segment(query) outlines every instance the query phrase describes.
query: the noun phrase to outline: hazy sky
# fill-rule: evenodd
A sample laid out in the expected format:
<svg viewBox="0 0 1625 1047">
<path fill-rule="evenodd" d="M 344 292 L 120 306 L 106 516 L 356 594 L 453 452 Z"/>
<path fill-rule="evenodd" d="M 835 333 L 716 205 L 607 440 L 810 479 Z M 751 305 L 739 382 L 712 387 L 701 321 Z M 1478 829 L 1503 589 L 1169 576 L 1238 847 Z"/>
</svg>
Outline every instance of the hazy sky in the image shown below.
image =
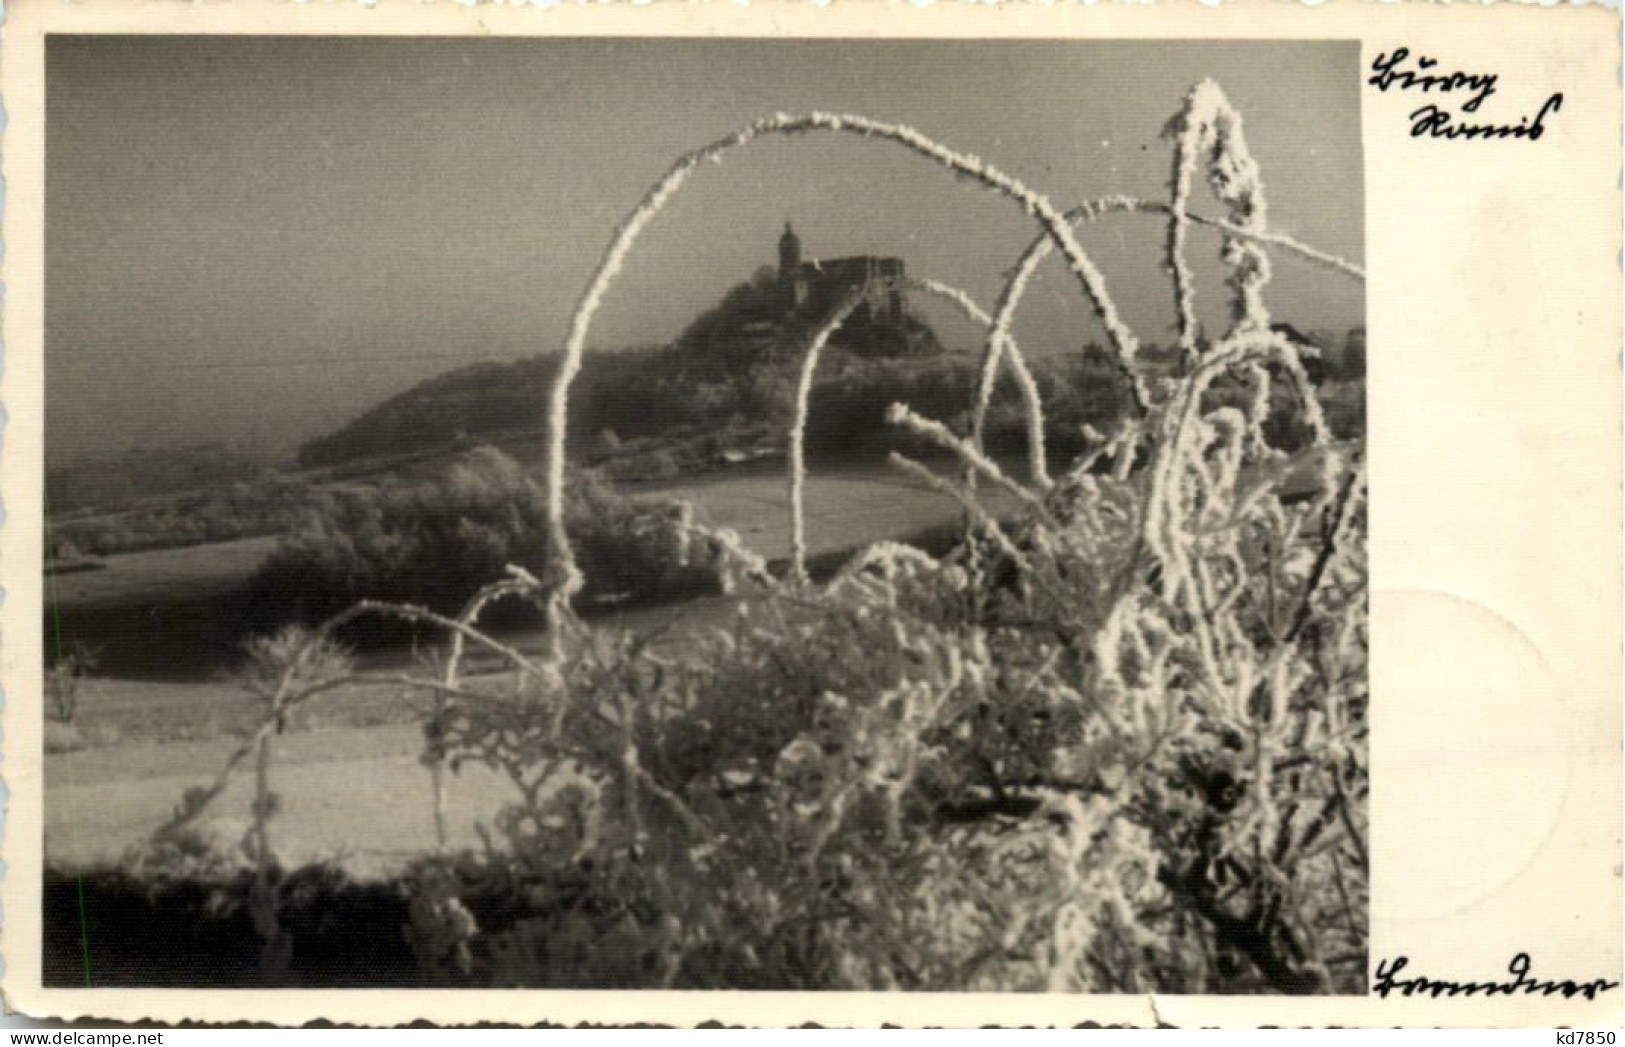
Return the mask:
<svg viewBox="0 0 1625 1047">
<path fill-rule="evenodd" d="M 561 344 L 570 311 L 617 223 L 677 155 L 773 111 L 843 110 L 911 124 L 950 146 L 980 155 L 1066 206 L 1110 192 L 1166 198 L 1170 151 L 1158 134 L 1190 85 L 1211 75 L 1244 114 L 1247 138 L 1264 171 L 1272 224 L 1342 256 L 1364 259 L 1358 51 L 1354 43 L 844 42 L 53 37 L 48 48 L 47 231 L 47 455 L 52 462 L 210 440 L 281 454 L 423 378 L 466 362 L 550 353 Z M 793 219 L 809 255 L 899 254 L 913 273 L 957 284 L 990 306 L 1007 271 L 1036 230 L 1011 203 L 966 186 L 896 147 L 841 135 L 760 142 L 697 175 L 650 229 L 600 315 L 596 345 L 663 342 L 757 267 L 772 263 L 783 221 Z M 1143 216 L 1106 218 L 1082 236 L 1127 318 L 1147 341 L 1166 341 L 1174 313 L 1159 263 L 1163 226 Z M 1301 327 L 1346 327 L 1364 321 L 1359 287 L 1287 258 L 1278 260 L 1270 299 L 1278 316 Z M 1016 333 L 1032 351 L 1068 351 L 1100 335 L 1068 274 L 1055 263 L 1035 286 Z M 1215 263 L 1198 267 L 1202 311 L 1217 323 L 1223 302 Z M 972 346 L 975 332 L 945 316 L 936 325 L 950 346 Z M 1195 256 L 1216 259 L 1217 239 L 1194 231 Z M 1203 189 L 1197 210 L 1218 213 Z"/>
</svg>

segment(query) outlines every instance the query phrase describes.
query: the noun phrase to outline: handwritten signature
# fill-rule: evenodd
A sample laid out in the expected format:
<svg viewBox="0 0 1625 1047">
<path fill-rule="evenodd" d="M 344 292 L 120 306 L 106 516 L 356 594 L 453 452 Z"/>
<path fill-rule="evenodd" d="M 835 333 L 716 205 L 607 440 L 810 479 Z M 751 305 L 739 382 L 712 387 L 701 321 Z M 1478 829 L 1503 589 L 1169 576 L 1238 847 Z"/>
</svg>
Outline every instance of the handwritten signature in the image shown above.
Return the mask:
<svg viewBox="0 0 1625 1047">
<path fill-rule="evenodd" d="M 1408 48 L 1399 47 L 1391 53 L 1379 54 L 1373 62 L 1367 83 L 1386 93 L 1391 90 L 1446 94 L 1467 94 L 1458 107 L 1462 113 L 1477 114 L 1487 99 L 1497 93 L 1500 74 L 1459 70 L 1439 70 L 1438 59 L 1420 55 L 1414 58 L 1414 67 L 1406 65 L 1413 58 Z M 1430 103 L 1410 112 L 1411 136 L 1454 139 L 1522 139 L 1537 142 L 1546 132 L 1545 118 L 1560 111 L 1564 100 L 1563 93 L 1552 93 L 1532 118 L 1524 114 L 1516 124 L 1474 123 L 1460 121 L 1458 114 L 1438 104 Z"/>
<path fill-rule="evenodd" d="M 1510 996 L 1518 993 L 1548 996 L 1559 994 L 1568 999 L 1580 994 L 1592 1001 L 1600 993 L 1619 988 L 1622 983 L 1601 978 L 1583 982 L 1542 980 L 1531 976 L 1532 962 L 1528 954 L 1520 952 L 1513 957 L 1507 969 L 1512 976 L 1511 980 L 1484 982 L 1461 982 L 1430 978 L 1420 975 L 1403 978 L 1397 976 L 1409 966 L 1410 959 L 1403 955 L 1391 960 L 1381 960 L 1377 965 L 1372 991 L 1384 999 L 1394 992 L 1406 997 L 1415 996 Z"/>
</svg>

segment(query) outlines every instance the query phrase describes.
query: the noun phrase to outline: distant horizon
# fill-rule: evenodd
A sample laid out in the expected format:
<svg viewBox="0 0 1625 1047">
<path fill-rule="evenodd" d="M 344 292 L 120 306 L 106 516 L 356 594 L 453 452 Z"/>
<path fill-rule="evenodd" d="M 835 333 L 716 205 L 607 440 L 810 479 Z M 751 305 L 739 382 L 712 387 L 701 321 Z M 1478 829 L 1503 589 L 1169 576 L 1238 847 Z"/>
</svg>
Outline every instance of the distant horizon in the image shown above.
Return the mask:
<svg viewBox="0 0 1625 1047">
<path fill-rule="evenodd" d="M 1063 207 L 1113 192 L 1165 200 L 1171 149 L 1157 136 L 1191 84 L 1211 75 L 1240 110 L 1270 198 L 1271 224 L 1331 253 L 1362 261 L 1364 213 L 1357 46 L 1351 42 L 505 40 L 282 38 L 51 37 L 47 57 L 46 455 L 49 466 L 209 444 L 276 461 L 422 380 L 466 365 L 541 356 L 558 348 L 571 310 L 618 222 L 676 156 L 773 111 L 848 110 L 908 123 L 1027 182 Z M 774 244 L 785 220 L 794 222 L 809 256 L 896 255 L 915 273 L 961 286 L 988 307 L 1035 227 L 1020 211 L 881 144 L 810 137 L 761 144 L 697 175 L 650 228 L 608 298 L 592 341 L 607 348 L 665 344 L 733 286 L 774 261 Z M 1165 225 L 1145 216 L 1115 216 L 1081 233 L 1126 317 L 1148 344 L 1168 342 L 1173 308 L 1160 268 Z M 1364 326 L 1363 291 L 1279 254 L 1269 297 L 1279 319 L 1306 331 Z M 1068 275 L 1052 262 L 1035 284 L 1016 333 L 1033 353 L 1065 352 L 1102 336 Z M 1215 236 L 1195 229 L 1190 239 L 1202 317 L 1221 325 L 1225 298 Z M 947 344 L 963 349 L 977 340 L 963 322 L 925 309 Z M 1203 187 L 1195 209 L 1220 213 Z"/>
</svg>

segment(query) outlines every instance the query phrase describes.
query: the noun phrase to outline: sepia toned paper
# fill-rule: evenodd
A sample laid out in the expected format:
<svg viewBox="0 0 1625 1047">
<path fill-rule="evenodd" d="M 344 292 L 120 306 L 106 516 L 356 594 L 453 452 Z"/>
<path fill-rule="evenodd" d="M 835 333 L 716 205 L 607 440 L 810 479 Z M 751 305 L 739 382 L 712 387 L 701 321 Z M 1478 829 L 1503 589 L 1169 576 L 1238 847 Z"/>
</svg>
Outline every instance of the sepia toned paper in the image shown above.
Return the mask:
<svg viewBox="0 0 1625 1047">
<path fill-rule="evenodd" d="M 1598 7 L 1297 5 L 999 6 L 780 3 L 529 8 L 381 3 L 371 7 L 240 2 L 186 6 L 24 1 L 7 9 L 3 48 L 5 239 L 3 527 L 0 675 L 5 691 L 5 1004 L 33 1017 L 392 1024 L 477 1022 L 984 1025 L 1615 1026 L 1622 1020 L 1621 803 L 1620 58 L 1617 14 Z M 1322 248 L 1327 227 L 1359 231 L 1346 253 L 1364 273 L 1370 596 L 1369 986 L 1403 956 L 1403 978 L 1500 984 L 1522 955 L 1530 977 L 1604 986 L 1592 998 L 1563 992 L 1310 997 L 971 993 L 717 993 L 665 991 L 71 988 L 42 986 L 40 904 L 47 824 L 43 533 L 47 429 L 47 254 L 55 249 L 46 194 L 47 41 L 53 36 L 125 36 L 760 39 L 778 42 L 956 41 L 955 59 L 975 64 L 979 42 L 1163 42 L 1169 61 L 1199 61 L 1204 47 L 1263 41 L 1349 47 L 1348 84 L 1295 83 L 1288 68 L 1256 71 L 1279 105 L 1357 105 L 1325 116 L 1326 137 L 1358 129 L 1340 148 L 1363 168 L 1324 179 L 1326 216 L 1304 209 L 1280 232 Z M 1402 70 L 1496 77 L 1472 109 L 1473 82 L 1445 92 L 1371 80 Z M 1052 97 L 1010 69 L 1012 107 L 1111 105 L 1111 98 Z M 1005 170 L 1073 206 L 1065 171 L 1025 170 L 1015 141 Z M 463 287 L 474 313 L 527 292 L 523 277 L 495 287 Z M 1141 132 L 1156 154 L 1177 97 L 1131 105 L 1158 114 Z M 563 344 L 567 311 L 536 331 L 534 353 Z M 120 210 L 146 204 L 109 198 L 97 237 L 117 238 Z M 141 245 L 129 244 L 128 301 L 145 288 Z M 138 162 L 142 150 L 113 136 L 102 163 Z M 1452 125 L 1506 127 L 1507 134 L 1452 138 L 1432 133 Z M 120 300 L 116 289 L 64 285 L 58 272 L 51 291 Z M 1119 191 L 1161 201 L 1168 190 L 1162 175 Z M 606 226 L 578 252 L 596 263 L 615 231 Z M 79 396 L 119 398 L 81 369 Z M 1135 226 L 1148 245 L 1161 243 L 1164 225 Z M 98 825 L 96 812 L 76 811 L 60 824 Z M 175 172 L 177 194 L 208 175 Z M 569 208 L 537 186 L 535 206 Z M 366 84 L 338 85 L 366 106 Z M 1015 261 L 1002 255 L 983 267 L 997 274 Z M 599 134 L 620 134 L 610 111 Z"/>
</svg>

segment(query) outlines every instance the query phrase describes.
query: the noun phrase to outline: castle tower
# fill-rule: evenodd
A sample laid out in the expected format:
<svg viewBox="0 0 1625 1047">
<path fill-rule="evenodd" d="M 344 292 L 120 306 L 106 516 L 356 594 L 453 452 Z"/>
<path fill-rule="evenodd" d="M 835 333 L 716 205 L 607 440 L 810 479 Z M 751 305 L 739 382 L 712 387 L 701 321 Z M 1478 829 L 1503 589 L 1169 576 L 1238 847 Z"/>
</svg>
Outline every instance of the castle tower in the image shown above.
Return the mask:
<svg viewBox="0 0 1625 1047">
<path fill-rule="evenodd" d="M 789 280 L 801 263 L 801 243 L 788 220 L 778 245 L 779 255 L 780 276 L 782 280 Z"/>
</svg>

